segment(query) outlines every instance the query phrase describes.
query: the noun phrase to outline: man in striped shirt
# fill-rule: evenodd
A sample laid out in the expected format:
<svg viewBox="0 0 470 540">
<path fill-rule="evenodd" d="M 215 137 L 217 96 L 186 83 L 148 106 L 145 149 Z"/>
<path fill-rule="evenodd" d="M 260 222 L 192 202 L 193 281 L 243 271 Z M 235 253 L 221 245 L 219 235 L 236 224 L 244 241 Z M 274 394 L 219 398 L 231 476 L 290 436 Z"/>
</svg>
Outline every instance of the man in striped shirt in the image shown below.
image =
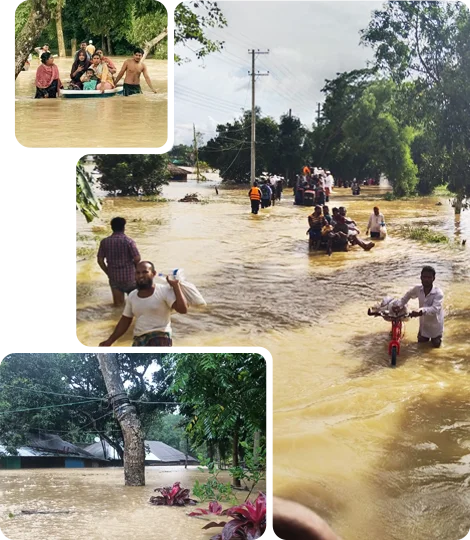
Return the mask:
<svg viewBox="0 0 470 540">
<path fill-rule="evenodd" d="M 111 220 L 112 235 L 106 238 L 101 241 L 97 257 L 98 263 L 109 279 L 113 300 L 115 306 L 119 306 L 124 305 L 125 295 L 136 289 L 136 281 L 135 277 L 136 265 L 140 262 L 141 257 L 135 243 L 132 239 L 125 235 L 125 230 L 126 220 L 120 217 L 116 217 Z"/>
</svg>

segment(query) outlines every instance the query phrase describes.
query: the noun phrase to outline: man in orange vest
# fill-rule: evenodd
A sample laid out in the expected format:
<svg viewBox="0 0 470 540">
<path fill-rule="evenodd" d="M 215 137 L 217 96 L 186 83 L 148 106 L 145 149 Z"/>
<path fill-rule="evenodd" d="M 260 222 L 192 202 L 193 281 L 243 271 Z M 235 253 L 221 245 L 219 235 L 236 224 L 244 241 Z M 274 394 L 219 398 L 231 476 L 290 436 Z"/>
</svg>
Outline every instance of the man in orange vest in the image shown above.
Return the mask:
<svg viewBox="0 0 470 540">
<path fill-rule="evenodd" d="M 254 214 L 258 214 L 261 198 L 262 195 L 257 182 L 254 182 L 254 186 L 250 189 L 248 194 L 250 198 L 251 204 L 251 212 Z"/>
</svg>

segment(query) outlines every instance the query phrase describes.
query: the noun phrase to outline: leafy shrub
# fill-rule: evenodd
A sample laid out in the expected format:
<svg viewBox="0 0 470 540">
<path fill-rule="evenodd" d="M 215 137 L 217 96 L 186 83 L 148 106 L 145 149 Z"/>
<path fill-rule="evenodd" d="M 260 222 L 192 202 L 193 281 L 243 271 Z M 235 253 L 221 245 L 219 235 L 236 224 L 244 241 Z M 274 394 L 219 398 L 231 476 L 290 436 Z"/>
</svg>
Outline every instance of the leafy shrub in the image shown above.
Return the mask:
<svg viewBox="0 0 470 540">
<path fill-rule="evenodd" d="M 154 505 L 178 506 L 193 505 L 198 502 L 188 497 L 191 490 L 180 487 L 180 482 L 176 482 L 170 487 L 157 488 L 153 491 L 159 491 L 161 495 L 151 497 L 149 502 Z"/>
</svg>

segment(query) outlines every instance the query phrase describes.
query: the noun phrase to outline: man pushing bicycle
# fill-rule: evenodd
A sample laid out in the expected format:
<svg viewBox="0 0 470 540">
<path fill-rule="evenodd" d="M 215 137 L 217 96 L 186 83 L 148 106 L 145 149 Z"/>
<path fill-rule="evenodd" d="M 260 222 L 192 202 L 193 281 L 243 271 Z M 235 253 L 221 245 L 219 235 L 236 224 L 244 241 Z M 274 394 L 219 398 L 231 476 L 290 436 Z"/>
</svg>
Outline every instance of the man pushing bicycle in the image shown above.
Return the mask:
<svg viewBox="0 0 470 540">
<path fill-rule="evenodd" d="M 419 302 L 419 310 L 410 312 L 410 317 L 419 317 L 420 321 L 418 337 L 418 343 L 427 342 L 431 341 L 433 347 L 437 348 L 441 347 L 444 325 L 443 294 L 442 290 L 434 285 L 435 277 L 436 273 L 434 268 L 430 266 L 423 266 L 421 273 L 421 284 L 410 289 L 396 304 L 392 310 L 398 311 L 407 305 L 410 299 L 418 298 Z"/>
</svg>

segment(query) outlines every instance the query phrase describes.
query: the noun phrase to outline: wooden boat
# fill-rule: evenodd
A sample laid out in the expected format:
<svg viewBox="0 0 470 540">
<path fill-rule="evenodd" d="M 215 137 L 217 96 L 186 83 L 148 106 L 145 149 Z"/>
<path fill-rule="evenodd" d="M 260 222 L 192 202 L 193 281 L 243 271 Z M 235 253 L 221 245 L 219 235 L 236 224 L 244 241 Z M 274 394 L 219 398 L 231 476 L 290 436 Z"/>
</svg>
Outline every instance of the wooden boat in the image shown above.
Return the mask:
<svg viewBox="0 0 470 540">
<path fill-rule="evenodd" d="M 103 94 L 100 90 L 61 90 L 60 94 L 65 98 L 107 98 L 112 97 L 116 95 L 122 95 L 123 91 L 123 86 L 118 86 L 117 88 L 105 90 Z"/>
</svg>

